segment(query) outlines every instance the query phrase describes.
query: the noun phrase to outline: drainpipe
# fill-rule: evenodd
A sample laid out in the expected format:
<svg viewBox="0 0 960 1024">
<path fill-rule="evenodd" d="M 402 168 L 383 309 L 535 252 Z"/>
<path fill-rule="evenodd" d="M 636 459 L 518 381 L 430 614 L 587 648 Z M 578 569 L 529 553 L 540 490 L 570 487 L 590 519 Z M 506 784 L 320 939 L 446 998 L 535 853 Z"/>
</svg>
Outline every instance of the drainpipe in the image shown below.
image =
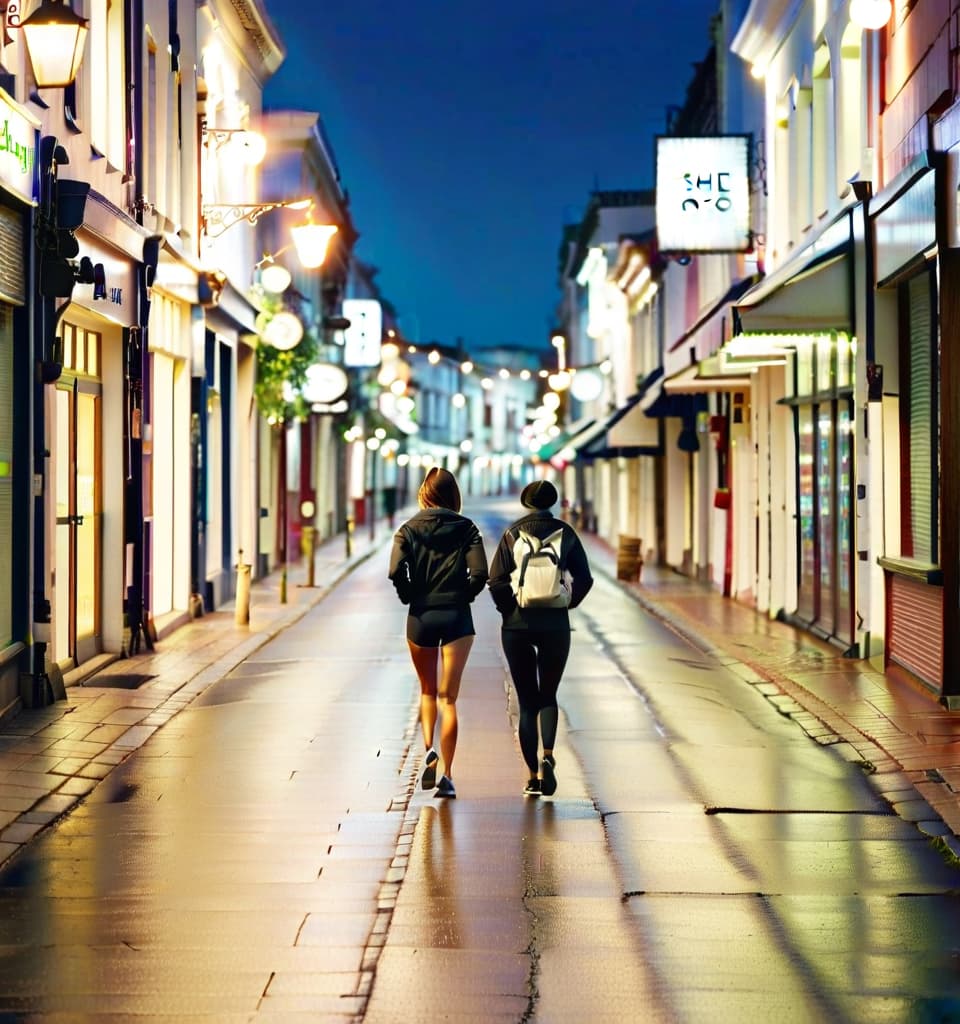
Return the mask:
<svg viewBox="0 0 960 1024">
<path fill-rule="evenodd" d="M 150 428 L 149 363 L 148 323 L 150 307 L 149 290 L 155 276 L 161 238 L 151 237 L 145 241 L 143 256 L 137 270 L 137 325 L 126 332 L 124 373 L 126 394 L 127 465 L 125 503 L 125 539 L 131 550 L 130 577 L 132 581 L 126 596 L 126 611 L 130 633 L 129 654 L 138 654 L 142 642 L 152 651 L 153 643 L 148 620 L 149 580 L 145 550 L 149 527 L 144 521 L 143 493 L 144 487 L 143 447 L 144 435 Z M 140 97 L 140 70 L 142 66 L 142 5 L 127 4 L 126 9 L 126 30 L 130 45 L 126 48 L 127 116 L 132 132 L 128 153 L 128 169 L 136 189 L 132 212 L 138 224 L 143 225 L 147 201 L 141 190 L 144 177 L 142 152 L 143 124 Z"/>
</svg>

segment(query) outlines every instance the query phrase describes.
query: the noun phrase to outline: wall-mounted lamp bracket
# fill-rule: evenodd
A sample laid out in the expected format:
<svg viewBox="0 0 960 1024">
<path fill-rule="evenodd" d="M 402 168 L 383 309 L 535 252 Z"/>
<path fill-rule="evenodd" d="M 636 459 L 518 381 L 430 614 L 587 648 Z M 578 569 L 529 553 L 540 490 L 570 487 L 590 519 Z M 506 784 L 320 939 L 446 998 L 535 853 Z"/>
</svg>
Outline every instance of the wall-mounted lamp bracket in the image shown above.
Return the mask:
<svg viewBox="0 0 960 1024">
<path fill-rule="evenodd" d="M 265 214 L 273 210 L 282 208 L 297 209 L 307 209 L 312 203 L 311 198 L 291 201 L 254 203 L 241 203 L 207 204 L 202 207 L 203 233 L 209 237 L 216 238 L 234 225 L 244 220 L 254 225 Z"/>
</svg>

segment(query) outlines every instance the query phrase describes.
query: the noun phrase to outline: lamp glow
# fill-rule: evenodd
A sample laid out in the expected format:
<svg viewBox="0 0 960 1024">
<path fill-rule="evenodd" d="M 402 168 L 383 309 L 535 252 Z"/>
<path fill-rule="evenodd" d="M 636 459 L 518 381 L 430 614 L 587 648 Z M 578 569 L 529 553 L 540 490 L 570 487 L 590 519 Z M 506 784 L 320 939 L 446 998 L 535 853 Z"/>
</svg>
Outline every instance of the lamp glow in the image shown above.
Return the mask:
<svg viewBox="0 0 960 1024">
<path fill-rule="evenodd" d="M 888 0 L 852 0 L 850 7 L 850 19 L 862 28 L 868 30 L 876 30 L 884 27 L 889 21 L 892 14 L 892 3 Z"/>
<path fill-rule="evenodd" d="M 291 227 L 291 234 L 301 263 L 305 268 L 312 269 L 320 267 L 326 258 L 329 243 L 338 230 L 337 226 L 316 224 L 309 217 L 306 223 Z"/>
<path fill-rule="evenodd" d="M 41 88 L 69 86 L 75 79 L 82 59 L 87 31 L 87 19 L 80 17 L 68 5 L 57 0 L 43 0 L 38 9 L 20 23 L 19 28 L 23 31 L 26 48 L 33 68 L 37 86 Z"/>
<path fill-rule="evenodd" d="M 293 313 L 282 311 L 271 318 L 266 325 L 262 334 L 262 338 L 266 343 L 279 350 L 285 351 L 295 348 L 303 336 L 303 327 L 300 321 Z"/>
<path fill-rule="evenodd" d="M 283 293 L 289 286 L 291 282 L 291 274 L 286 268 L 279 264 L 272 263 L 262 268 L 260 276 L 261 285 L 269 293 L 278 295 Z"/>
</svg>

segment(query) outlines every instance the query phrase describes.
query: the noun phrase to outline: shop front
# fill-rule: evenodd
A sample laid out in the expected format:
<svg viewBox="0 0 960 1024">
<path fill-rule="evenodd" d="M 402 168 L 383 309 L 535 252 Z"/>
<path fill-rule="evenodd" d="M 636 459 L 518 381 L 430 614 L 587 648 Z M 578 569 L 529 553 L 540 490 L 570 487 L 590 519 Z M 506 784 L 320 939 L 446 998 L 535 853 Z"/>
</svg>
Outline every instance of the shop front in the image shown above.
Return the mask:
<svg viewBox="0 0 960 1024">
<path fill-rule="evenodd" d="M 96 282 L 76 285 L 71 299 L 61 314 L 58 328 L 60 375 L 46 387 L 44 413 L 47 449 L 50 455 L 44 526 L 47 582 L 51 600 L 50 661 L 63 673 L 68 683 L 82 678 L 104 660 L 119 656 L 129 643 L 128 590 L 135 581 L 133 558 L 137 543 L 136 524 L 132 520 L 129 482 L 135 476 L 131 443 L 140 426 L 132 396 L 130 373 L 140 341 L 138 321 L 138 269 L 144 237 L 134 224 L 114 215 L 109 205 L 90 198 L 84 227 L 76 231 L 81 253 L 96 267 Z"/>
<path fill-rule="evenodd" d="M 267 483 L 260 474 L 277 468 L 271 458 L 270 430 L 260 431 L 260 422 L 253 396 L 256 373 L 256 311 L 245 297 L 227 281 L 204 311 L 203 333 L 198 360 L 194 358 L 191 429 L 192 463 L 194 472 L 192 581 L 193 593 L 200 595 L 205 610 L 216 609 L 234 596 L 238 563 L 256 564 L 253 554 L 271 541 L 265 532 L 275 521 L 281 501 L 277 489 L 280 475 Z"/>
<path fill-rule="evenodd" d="M 159 261 L 151 292 L 143 454 L 143 465 L 146 541 L 145 557 L 147 605 L 152 631 L 160 639 L 186 621 L 190 612 L 191 517 L 190 474 L 191 386 L 192 362 L 196 339 L 203 339 L 203 317 L 198 302 L 198 270 L 167 242 L 159 252 Z"/>
<path fill-rule="evenodd" d="M 20 675 L 27 670 L 27 643 L 31 605 L 30 558 L 31 482 L 32 478 L 31 431 L 35 369 L 31 344 L 32 285 L 30 260 L 24 256 L 33 251 L 30 228 L 30 213 L 33 206 L 38 123 L 0 89 L 0 113 L 6 124 L 6 136 L 0 152 L 0 718 L 15 708 L 21 696 Z"/>
<path fill-rule="evenodd" d="M 951 487 L 945 475 L 941 489 L 941 450 L 949 451 L 950 418 L 941 394 L 941 380 L 954 362 L 946 333 L 941 330 L 938 237 L 936 219 L 938 186 L 943 179 L 935 154 L 922 154 L 869 203 L 870 229 L 875 252 L 876 341 L 867 356 L 872 405 L 879 411 L 876 425 L 882 437 L 883 463 L 877 468 L 883 479 L 900 483 L 883 489 L 882 519 L 884 524 L 878 563 L 883 575 L 884 607 L 884 664 L 900 666 L 939 694 L 947 690 L 944 657 L 948 641 L 948 613 L 945 600 L 945 580 L 950 538 L 939 525 L 951 521 Z"/>
<path fill-rule="evenodd" d="M 853 654 L 857 649 L 855 586 L 855 404 L 856 342 L 853 334 L 855 265 L 852 211 L 847 211 L 821 233 L 815 242 L 744 295 L 736 307 L 739 330 L 719 351 L 719 365 L 725 371 L 751 372 L 753 380 L 751 391 L 756 489 L 755 501 L 738 510 L 735 531 L 757 537 L 754 573 L 759 607 L 804 627 Z"/>
</svg>

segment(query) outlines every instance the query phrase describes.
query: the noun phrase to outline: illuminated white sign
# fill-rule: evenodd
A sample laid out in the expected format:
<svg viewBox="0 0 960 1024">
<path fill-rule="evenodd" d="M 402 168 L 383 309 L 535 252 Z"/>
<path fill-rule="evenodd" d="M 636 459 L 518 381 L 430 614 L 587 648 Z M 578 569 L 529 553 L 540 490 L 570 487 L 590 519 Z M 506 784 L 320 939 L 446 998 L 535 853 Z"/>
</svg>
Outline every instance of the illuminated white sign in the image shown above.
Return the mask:
<svg viewBox="0 0 960 1024">
<path fill-rule="evenodd" d="M 306 382 L 302 392 L 306 401 L 315 404 L 328 405 L 334 403 L 344 395 L 349 385 L 348 378 L 345 372 L 337 365 L 325 363 L 316 363 L 309 367 L 306 374 Z"/>
<path fill-rule="evenodd" d="M 751 138 L 748 134 L 681 138 L 662 136 L 657 138 L 656 219 L 658 246 L 661 252 L 691 253 L 698 252 L 740 252 L 752 249 L 750 225 L 750 181 L 749 177 Z"/>
<path fill-rule="evenodd" d="M 353 367 L 368 367 L 377 366 L 381 363 L 382 315 L 380 303 L 372 299 L 345 299 L 342 304 L 343 316 L 350 321 L 350 326 L 344 330 L 344 364 Z"/>
<path fill-rule="evenodd" d="M 31 202 L 35 199 L 34 179 L 34 161 L 36 146 L 36 137 L 40 122 L 35 120 L 4 91 L 0 88 L 0 183 L 22 199 Z"/>
</svg>

